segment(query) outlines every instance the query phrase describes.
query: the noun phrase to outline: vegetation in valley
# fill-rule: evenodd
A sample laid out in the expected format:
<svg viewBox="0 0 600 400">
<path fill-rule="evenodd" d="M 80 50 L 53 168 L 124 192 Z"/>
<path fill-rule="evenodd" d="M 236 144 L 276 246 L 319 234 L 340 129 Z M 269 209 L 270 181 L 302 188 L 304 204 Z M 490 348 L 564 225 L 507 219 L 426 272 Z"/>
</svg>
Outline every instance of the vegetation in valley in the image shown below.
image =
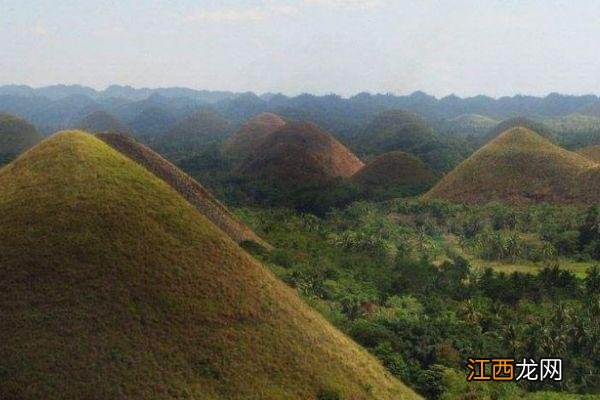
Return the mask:
<svg viewBox="0 0 600 400">
<path fill-rule="evenodd" d="M 256 254 L 283 280 L 295 288 L 317 309 L 333 323 L 377 356 L 390 371 L 430 399 L 450 399 L 579 398 L 566 393 L 597 393 L 600 389 L 600 269 L 596 266 L 600 256 L 596 249 L 600 240 L 598 207 L 587 210 L 565 206 L 536 205 L 517 209 L 497 204 L 480 207 L 404 200 L 379 203 L 359 202 L 321 218 L 284 209 L 241 209 L 240 214 L 277 249 L 272 252 Z M 491 357 L 561 357 L 564 361 L 564 380 L 552 383 L 528 382 L 483 384 L 466 382 L 467 371 L 465 365 L 467 358 L 481 355 Z M 504 272 L 502 266 L 525 260 L 536 265 L 526 272 Z M 576 273 L 563 269 L 564 260 L 585 260 L 586 268 Z M 495 270 L 486 266 L 487 260 L 501 266 Z"/>
</svg>

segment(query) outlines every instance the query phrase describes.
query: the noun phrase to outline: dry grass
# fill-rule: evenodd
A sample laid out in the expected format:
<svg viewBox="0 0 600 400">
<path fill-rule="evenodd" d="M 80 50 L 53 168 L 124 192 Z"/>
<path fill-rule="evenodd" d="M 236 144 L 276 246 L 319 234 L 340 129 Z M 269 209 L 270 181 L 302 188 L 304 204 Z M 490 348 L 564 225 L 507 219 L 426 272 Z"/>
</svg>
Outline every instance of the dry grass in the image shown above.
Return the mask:
<svg viewBox="0 0 600 400">
<path fill-rule="evenodd" d="M 590 146 L 577 150 L 576 152 L 581 155 L 596 163 L 600 163 L 600 146 L 596 145 L 594 146 Z"/>
<path fill-rule="evenodd" d="M 577 154 L 558 147 L 528 129 L 519 127 L 508 130 L 466 160 L 434 186 L 424 197 L 428 199 L 442 199 L 463 203 L 484 203 L 496 201 L 517 205 L 545 202 L 550 203 L 586 203 L 600 200 L 600 192 L 591 189 L 591 184 L 598 181 L 593 173 L 596 164 Z M 595 185 L 600 186 L 600 180 Z"/>
<path fill-rule="evenodd" d="M 343 399 L 394 399 L 419 398 L 412 391 L 390 376 L 376 360 L 304 304 L 292 290 L 285 286 L 162 180 L 100 140 L 82 132 L 71 131 L 54 135 L 0 171 L 0 395 L 1 399 L 223 399 L 315 399 L 322 389 L 338 390 Z"/>
<path fill-rule="evenodd" d="M 248 176 L 274 180 L 280 183 L 293 186 L 313 183 L 326 182 L 338 177 L 350 177 L 365 165 L 346 147 L 330 135 L 311 123 L 302 123 L 290 122 L 269 136 L 261 143 L 254 156 L 241 165 L 238 171 L 242 174 Z"/>
</svg>

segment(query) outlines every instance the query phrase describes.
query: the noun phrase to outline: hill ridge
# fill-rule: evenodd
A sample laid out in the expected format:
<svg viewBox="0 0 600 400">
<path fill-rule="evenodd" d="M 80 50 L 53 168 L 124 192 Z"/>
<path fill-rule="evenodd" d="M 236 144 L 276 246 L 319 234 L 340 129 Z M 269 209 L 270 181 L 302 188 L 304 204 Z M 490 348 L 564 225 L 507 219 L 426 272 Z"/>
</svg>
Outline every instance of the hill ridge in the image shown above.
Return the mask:
<svg viewBox="0 0 600 400">
<path fill-rule="evenodd" d="M 113 148 L 141 165 L 174 188 L 177 192 L 235 241 L 240 244 L 246 241 L 254 242 L 268 249 L 273 248 L 257 235 L 233 214 L 205 188 L 201 184 L 156 152 L 138 142 L 132 137 L 116 134 L 97 134 L 96 136 Z"/>
</svg>

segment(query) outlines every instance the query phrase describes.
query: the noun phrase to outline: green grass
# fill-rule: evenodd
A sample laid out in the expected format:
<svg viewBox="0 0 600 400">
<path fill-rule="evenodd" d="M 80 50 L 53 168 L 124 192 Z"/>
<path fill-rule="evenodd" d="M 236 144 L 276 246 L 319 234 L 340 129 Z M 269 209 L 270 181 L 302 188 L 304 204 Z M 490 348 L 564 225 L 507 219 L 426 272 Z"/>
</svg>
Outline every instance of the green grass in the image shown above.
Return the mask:
<svg viewBox="0 0 600 400">
<path fill-rule="evenodd" d="M 170 186 L 93 136 L 75 130 L 54 135 L 0 171 L 0 375 L 0 398 L 5 399 L 273 399 L 315 399 L 320 392 L 335 391 L 344 399 L 392 399 L 419 398 L 411 390 L 389 375 L 375 359 L 309 308 L 288 288 L 184 200 Z"/>
</svg>

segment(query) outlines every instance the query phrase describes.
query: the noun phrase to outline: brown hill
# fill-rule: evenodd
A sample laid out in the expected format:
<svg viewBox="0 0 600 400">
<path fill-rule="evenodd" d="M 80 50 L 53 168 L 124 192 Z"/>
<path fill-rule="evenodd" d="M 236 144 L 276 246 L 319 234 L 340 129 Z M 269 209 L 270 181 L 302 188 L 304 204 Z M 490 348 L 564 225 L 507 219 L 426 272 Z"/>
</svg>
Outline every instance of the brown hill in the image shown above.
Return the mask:
<svg viewBox="0 0 600 400">
<path fill-rule="evenodd" d="M 582 175 L 596 165 L 580 155 L 560 148 L 529 129 L 519 127 L 508 130 L 479 150 L 446 176 L 425 195 L 425 199 L 442 199 L 463 203 L 482 203 L 497 201 L 512 204 L 526 204 L 539 202 L 558 203 L 575 203 L 585 201 L 585 197 L 578 188 Z"/>
<path fill-rule="evenodd" d="M 365 186 L 383 187 L 390 186 L 400 186 L 429 185 L 435 180 L 436 176 L 434 172 L 417 157 L 408 153 L 401 151 L 393 151 L 377 157 L 356 173 L 352 178 L 356 182 Z"/>
<path fill-rule="evenodd" d="M 93 133 L 109 133 L 128 134 L 132 133 L 132 130 L 115 117 L 108 113 L 103 111 L 96 111 L 86 116 L 76 124 L 76 128 Z"/>
<path fill-rule="evenodd" d="M 590 146 L 577 150 L 576 152 L 592 161 L 597 162 L 595 163 L 600 163 L 600 146 L 596 145 L 597 146 Z"/>
<path fill-rule="evenodd" d="M 194 206 L 206 217 L 238 243 L 249 241 L 259 244 L 267 248 L 271 247 L 235 216 L 207 190 L 195 180 L 160 155 L 129 136 L 114 134 L 97 134 L 99 138 L 112 147 L 138 163 L 173 187 L 177 192 Z"/>
<path fill-rule="evenodd" d="M 52 136 L 0 171 L 0 398 L 21 400 L 192 399 L 221 400 L 301 399 L 311 400 L 329 398 L 372 400 L 414 399 L 419 397 L 392 376 L 369 354 L 329 324 L 324 318 L 304 304 L 293 290 L 284 285 L 169 186 L 146 169 L 91 135 L 73 131 Z"/>
<path fill-rule="evenodd" d="M 267 113 L 262 113 L 244 124 L 237 132 L 228 139 L 224 145 L 223 150 L 224 155 L 233 159 L 241 160 L 253 156 L 256 150 L 267 137 L 285 125 L 286 121 L 278 115 Z"/>
<path fill-rule="evenodd" d="M 314 124 L 290 122 L 266 138 L 258 148 L 254 156 L 243 163 L 239 169 L 240 173 L 247 176 L 269 180 L 286 185 L 297 185 L 326 182 L 338 177 L 350 177 L 365 165 L 353 153 L 337 140 Z"/>
</svg>

